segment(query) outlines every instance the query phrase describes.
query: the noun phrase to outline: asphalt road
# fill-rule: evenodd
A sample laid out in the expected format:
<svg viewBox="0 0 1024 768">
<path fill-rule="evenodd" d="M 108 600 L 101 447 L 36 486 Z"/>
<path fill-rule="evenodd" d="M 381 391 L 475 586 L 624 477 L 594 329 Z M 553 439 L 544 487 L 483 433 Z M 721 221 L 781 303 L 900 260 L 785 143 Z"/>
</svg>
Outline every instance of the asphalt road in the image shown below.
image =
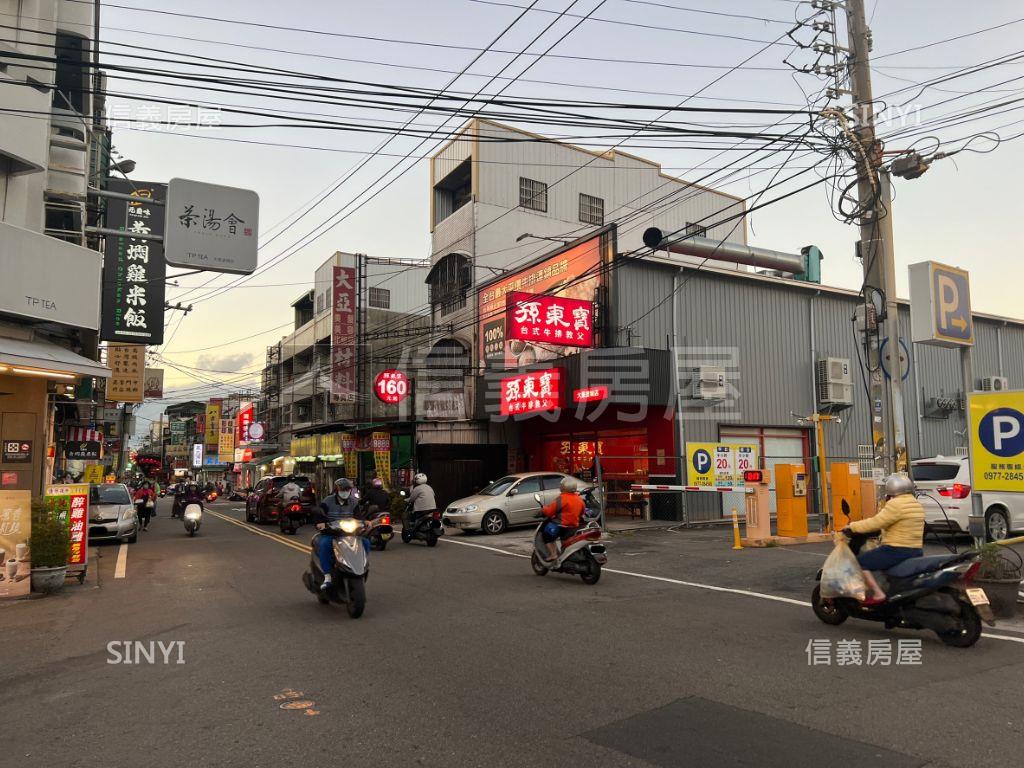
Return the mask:
<svg viewBox="0 0 1024 768">
<path fill-rule="evenodd" d="M 0 764 L 15 766 L 247 766 L 325 764 L 352 766 L 563 766 L 575 763 L 605 766 L 1018 766 L 1024 722 L 1024 642 L 985 637 L 971 650 L 949 649 L 925 633 L 896 633 L 852 621 L 839 628 L 826 627 L 787 593 L 748 589 L 739 567 L 698 568 L 699 558 L 670 554 L 688 541 L 661 534 L 657 544 L 620 537 L 611 545 L 609 572 L 592 588 L 569 576 L 537 577 L 516 550 L 523 537 L 447 537 L 434 549 L 394 542 L 385 553 L 373 553 L 366 615 L 351 621 L 341 606 L 321 606 L 301 585 L 310 528 L 284 540 L 274 529 L 247 526 L 236 504 L 217 503 L 193 540 L 163 504 L 151 530 L 127 548 L 123 578 L 115 578 L 119 546 L 95 547 L 90 581 L 54 597 L 0 605 Z M 922 639 L 920 665 L 808 665 L 809 640 L 887 640 Z M 109 642 L 161 641 L 169 653 L 152 664 L 114 664 Z M 817 563 L 807 554 L 765 552 L 752 572 L 795 559 L 801 572 Z M 722 583 L 731 572 L 737 585 Z"/>
</svg>

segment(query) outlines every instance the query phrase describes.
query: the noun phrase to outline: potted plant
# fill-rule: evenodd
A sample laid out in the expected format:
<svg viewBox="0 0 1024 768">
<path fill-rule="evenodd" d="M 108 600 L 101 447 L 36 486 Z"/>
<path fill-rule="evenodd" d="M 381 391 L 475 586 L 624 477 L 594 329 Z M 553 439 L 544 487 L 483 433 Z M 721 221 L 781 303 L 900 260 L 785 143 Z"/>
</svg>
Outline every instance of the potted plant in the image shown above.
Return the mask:
<svg viewBox="0 0 1024 768">
<path fill-rule="evenodd" d="M 59 591 L 63 586 L 66 575 L 69 546 L 69 533 L 66 521 L 49 509 L 41 498 L 32 503 L 32 527 L 29 542 L 32 566 L 31 575 L 32 591 L 47 593 Z"/>
<path fill-rule="evenodd" d="M 984 589 L 989 599 L 994 615 L 998 618 L 1014 618 L 1022 579 L 1022 564 L 1021 557 L 1015 551 L 997 543 L 988 543 L 981 550 L 981 566 L 974 580 L 975 584 Z"/>
</svg>

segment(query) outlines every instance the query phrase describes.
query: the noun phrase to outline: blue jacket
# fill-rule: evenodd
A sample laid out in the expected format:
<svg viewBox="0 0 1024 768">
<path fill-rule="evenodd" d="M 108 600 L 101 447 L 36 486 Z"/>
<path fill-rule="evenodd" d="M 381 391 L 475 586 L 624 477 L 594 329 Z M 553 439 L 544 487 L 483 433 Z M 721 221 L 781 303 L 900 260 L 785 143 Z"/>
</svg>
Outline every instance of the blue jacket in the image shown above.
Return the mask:
<svg viewBox="0 0 1024 768">
<path fill-rule="evenodd" d="M 354 517 L 359 519 L 363 519 L 363 514 L 357 514 L 358 506 L 358 502 L 354 494 L 350 495 L 349 499 L 344 503 L 339 500 L 335 494 L 331 494 L 323 499 L 320 503 L 318 513 L 315 522 L 326 522 L 339 520 L 348 517 Z"/>
</svg>

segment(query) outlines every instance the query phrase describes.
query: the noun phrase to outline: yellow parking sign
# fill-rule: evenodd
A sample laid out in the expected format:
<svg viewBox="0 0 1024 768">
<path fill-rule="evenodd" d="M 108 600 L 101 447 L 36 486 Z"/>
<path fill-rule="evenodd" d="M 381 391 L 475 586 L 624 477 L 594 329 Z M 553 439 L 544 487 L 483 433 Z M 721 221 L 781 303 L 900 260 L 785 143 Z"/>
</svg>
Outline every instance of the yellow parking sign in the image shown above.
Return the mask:
<svg viewBox="0 0 1024 768">
<path fill-rule="evenodd" d="M 1024 390 L 985 393 L 972 393 L 969 397 L 973 482 L 974 491 L 1024 492 Z"/>
<path fill-rule="evenodd" d="M 687 442 L 687 485 L 698 487 L 730 487 L 742 484 L 744 471 L 758 467 L 757 446 L 751 445 Z"/>
</svg>

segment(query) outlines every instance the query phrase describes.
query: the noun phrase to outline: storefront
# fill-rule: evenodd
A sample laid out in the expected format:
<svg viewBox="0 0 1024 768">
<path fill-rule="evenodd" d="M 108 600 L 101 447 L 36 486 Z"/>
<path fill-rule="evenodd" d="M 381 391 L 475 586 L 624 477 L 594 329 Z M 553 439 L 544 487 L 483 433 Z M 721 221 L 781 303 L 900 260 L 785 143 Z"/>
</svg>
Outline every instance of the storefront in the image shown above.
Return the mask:
<svg viewBox="0 0 1024 768">
<path fill-rule="evenodd" d="M 313 432 L 294 436 L 291 443 L 292 471 L 285 474 L 295 473 L 309 476 L 318 488 L 326 490 L 331 488 L 336 480 L 345 476 L 362 488 L 377 476 L 390 488 L 408 484 L 411 478 L 412 452 L 412 436 L 404 430 L 397 434 L 380 427 L 361 430 Z"/>
</svg>

